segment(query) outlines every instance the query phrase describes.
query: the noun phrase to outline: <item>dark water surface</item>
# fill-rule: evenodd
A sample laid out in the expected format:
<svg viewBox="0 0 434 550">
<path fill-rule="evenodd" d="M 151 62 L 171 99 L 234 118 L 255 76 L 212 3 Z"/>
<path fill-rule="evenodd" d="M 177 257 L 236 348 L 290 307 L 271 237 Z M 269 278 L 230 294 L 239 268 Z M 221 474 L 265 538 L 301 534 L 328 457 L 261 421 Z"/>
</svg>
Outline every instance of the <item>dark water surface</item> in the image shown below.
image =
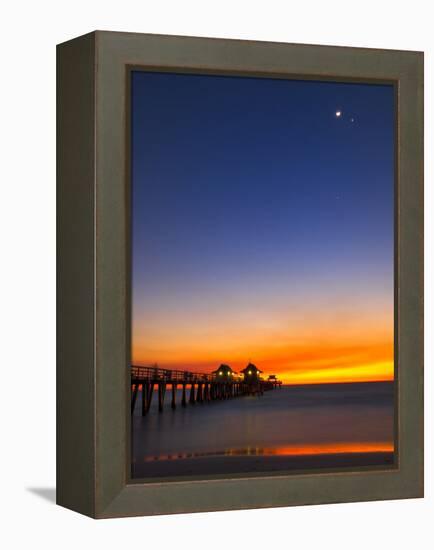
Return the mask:
<svg viewBox="0 0 434 550">
<path fill-rule="evenodd" d="M 262 396 L 246 396 L 223 401 L 189 405 L 185 408 L 180 407 L 181 393 L 177 392 L 177 410 L 170 409 L 171 392 L 166 393 L 164 412 L 159 414 L 155 392 L 151 409 L 147 416 L 141 417 L 140 395 L 136 404 L 132 430 L 132 477 L 158 477 L 224 473 L 272 471 L 276 470 L 374 465 L 390 465 L 393 461 L 394 419 L 394 384 L 390 382 L 291 386 L 267 392 Z"/>
</svg>

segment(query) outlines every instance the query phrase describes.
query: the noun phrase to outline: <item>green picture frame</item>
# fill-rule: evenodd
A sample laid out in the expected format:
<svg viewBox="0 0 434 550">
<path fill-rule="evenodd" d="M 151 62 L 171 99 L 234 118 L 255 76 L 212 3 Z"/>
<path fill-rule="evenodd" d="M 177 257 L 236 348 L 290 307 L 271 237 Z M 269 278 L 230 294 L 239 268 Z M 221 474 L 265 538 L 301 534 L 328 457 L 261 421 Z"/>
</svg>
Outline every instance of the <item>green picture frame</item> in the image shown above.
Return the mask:
<svg viewBox="0 0 434 550">
<path fill-rule="evenodd" d="M 419 497 L 423 496 L 423 53 L 417 52 L 290 44 L 96 31 L 57 46 L 58 236 L 57 479 L 57 503 L 94 518 L 179 513 Z M 288 473 L 182 479 L 172 478 L 136 482 L 130 478 L 130 326 L 129 121 L 129 73 L 135 67 L 151 70 L 339 81 L 386 82 L 395 85 L 397 109 L 395 236 L 395 346 L 397 449 L 398 462 L 396 468 Z"/>
</svg>

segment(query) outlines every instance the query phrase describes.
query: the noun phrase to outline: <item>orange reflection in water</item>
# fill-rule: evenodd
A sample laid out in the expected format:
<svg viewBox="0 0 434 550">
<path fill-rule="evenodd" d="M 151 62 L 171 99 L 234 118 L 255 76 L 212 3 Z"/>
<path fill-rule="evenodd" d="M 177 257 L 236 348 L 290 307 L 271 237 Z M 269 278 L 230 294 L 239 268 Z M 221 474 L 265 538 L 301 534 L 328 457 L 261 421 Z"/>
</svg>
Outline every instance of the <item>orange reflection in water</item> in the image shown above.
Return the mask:
<svg viewBox="0 0 434 550">
<path fill-rule="evenodd" d="M 384 452 L 394 452 L 394 446 L 393 442 L 337 442 L 335 443 L 319 443 L 308 445 L 292 445 L 273 448 L 269 449 L 265 449 L 263 454 L 268 455 L 288 456 L 299 455 L 341 454 L 342 453 L 361 453 Z"/>
<path fill-rule="evenodd" d="M 361 453 L 373 453 L 394 452 L 394 443 L 390 441 L 384 441 L 382 442 L 340 442 L 326 443 L 304 444 L 296 444 L 274 447 L 254 447 L 227 449 L 220 451 L 194 452 L 177 453 L 157 456 L 143 457 L 146 462 L 161 460 L 172 460 L 194 458 L 200 458 L 220 456 L 230 457 L 251 456 L 301 456 L 324 455 L 346 454 Z"/>
</svg>

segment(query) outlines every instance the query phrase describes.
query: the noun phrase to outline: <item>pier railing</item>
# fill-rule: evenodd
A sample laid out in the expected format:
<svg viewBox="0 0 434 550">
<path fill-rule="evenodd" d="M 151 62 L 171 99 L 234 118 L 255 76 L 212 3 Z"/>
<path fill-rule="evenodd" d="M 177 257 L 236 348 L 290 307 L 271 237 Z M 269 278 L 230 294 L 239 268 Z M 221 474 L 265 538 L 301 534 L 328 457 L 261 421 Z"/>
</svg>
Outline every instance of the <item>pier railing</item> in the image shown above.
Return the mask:
<svg viewBox="0 0 434 550">
<path fill-rule="evenodd" d="M 175 381 L 180 383 L 185 382 L 189 383 L 194 382 L 198 383 L 199 381 L 203 382 L 207 381 L 210 382 L 215 376 L 209 373 L 194 373 L 189 371 L 173 370 L 169 370 L 156 367 L 136 366 L 132 366 L 131 371 L 132 379 L 140 381 Z"/>
</svg>

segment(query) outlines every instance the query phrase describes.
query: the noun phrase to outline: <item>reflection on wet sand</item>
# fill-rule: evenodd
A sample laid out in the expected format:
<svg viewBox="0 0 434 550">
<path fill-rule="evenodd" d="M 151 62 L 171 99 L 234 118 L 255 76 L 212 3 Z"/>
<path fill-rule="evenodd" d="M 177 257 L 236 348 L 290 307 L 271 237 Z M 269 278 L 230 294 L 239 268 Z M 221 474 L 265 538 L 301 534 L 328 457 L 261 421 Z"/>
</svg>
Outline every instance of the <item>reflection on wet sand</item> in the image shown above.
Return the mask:
<svg viewBox="0 0 434 550">
<path fill-rule="evenodd" d="M 382 442 L 338 442 L 329 444 L 325 443 L 306 445 L 292 445 L 270 448 L 258 447 L 236 448 L 227 449 L 220 451 L 188 452 L 184 453 L 169 454 L 157 456 L 145 456 L 143 460 L 149 462 L 160 460 L 173 460 L 222 456 L 227 457 L 254 456 L 287 456 L 320 455 L 356 453 L 393 453 L 394 449 L 394 444 L 390 441 Z"/>
</svg>

